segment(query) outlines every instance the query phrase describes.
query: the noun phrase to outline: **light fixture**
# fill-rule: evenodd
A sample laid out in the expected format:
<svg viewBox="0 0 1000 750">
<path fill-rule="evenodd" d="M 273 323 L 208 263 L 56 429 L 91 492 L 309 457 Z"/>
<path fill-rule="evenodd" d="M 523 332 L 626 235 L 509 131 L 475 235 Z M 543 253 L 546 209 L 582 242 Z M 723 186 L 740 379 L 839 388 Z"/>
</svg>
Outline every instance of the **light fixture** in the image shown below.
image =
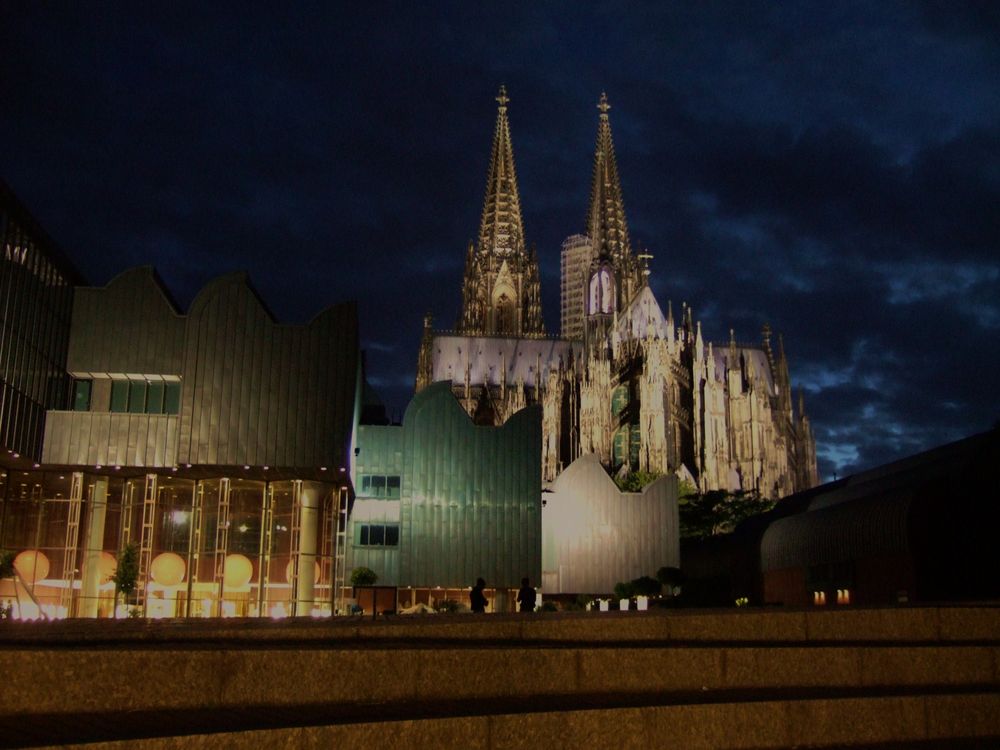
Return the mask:
<svg viewBox="0 0 1000 750">
<path fill-rule="evenodd" d="M 34 463 L 33 466 L 33 468 L 37 468 L 36 469 L 40 467 L 40 464 L 38 463 Z"/>
<path fill-rule="evenodd" d="M 323 466 L 324 467 L 320 467 L 320 471 L 324 471 L 323 472 L 327 471 L 327 467 Z"/>
<path fill-rule="evenodd" d="M 269 470 L 269 466 L 266 466 L 266 465 L 262 467 L 264 471 L 265 471 Z"/>
<path fill-rule="evenodd" d="M 244 465 L 243 468 L 245 470 L 249 470 L 250 468 L 250 466 L 248 465 Z"/>
<path fill-rule="evenodd" d="M 96 465 L 95 464 L 95 469 L 99 470 L 102 469 L 102 465 L 98 465 L 100 464 Z"/>
</svg>

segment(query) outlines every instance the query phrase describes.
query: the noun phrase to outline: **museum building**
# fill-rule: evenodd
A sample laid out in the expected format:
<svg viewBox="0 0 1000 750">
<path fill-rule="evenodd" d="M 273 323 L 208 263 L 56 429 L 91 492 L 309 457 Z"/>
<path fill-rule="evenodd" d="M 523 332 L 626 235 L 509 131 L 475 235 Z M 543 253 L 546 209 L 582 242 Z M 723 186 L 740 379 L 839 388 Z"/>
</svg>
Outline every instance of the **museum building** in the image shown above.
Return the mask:
<svg viewBox="0 0 1000 750">
<path fill-rule="evenodd" d="M 349 462 L 361 382 L 357 314 L 354 304 L 333 305 L 305 325 L 277 324 L 242 274 L 225 275 L 208 284 L 183 314 L 151 268 L 127 270 L 103 288 L 77 287 L 81 279 L 6 186 L 2 187 L 0 211 L 2 318 L 0 548 L 15 553 L 16 577 L 0 582 L 0 597 L 24 616 L 111 616 L 117 551 L 132 542 L 139 552 L 139 586 L 128 607 L 148 616 L 307 614 L 332 611 L 343 591 L 345 534 L 350 496 Z"/>
</svg>

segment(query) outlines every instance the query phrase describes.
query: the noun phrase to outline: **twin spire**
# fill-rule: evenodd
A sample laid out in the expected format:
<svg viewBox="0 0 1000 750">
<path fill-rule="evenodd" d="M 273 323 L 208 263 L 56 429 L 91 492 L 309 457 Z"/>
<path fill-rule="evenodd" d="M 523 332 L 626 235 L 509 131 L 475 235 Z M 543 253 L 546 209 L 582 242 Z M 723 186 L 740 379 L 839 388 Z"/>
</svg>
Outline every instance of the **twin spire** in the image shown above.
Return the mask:
<svg viewBox="0 0 1000 750">
<path fill-rule="evenodd" d="M 587 235 L 592 239 L 595 257 L 606 256 L 620 262 L 631 257 L 631 248 L 625 215 L 624 206 L 608 113 L 610 106 L 605 93 L 602 93 L 597 108 L 600 112 L 593 168 L 589 210 L 587 220 Z"/>
<path fill-rule="evenodd" d="M 507 111 L 510 99 L 503 84 L 497 96 L 498 108 L 479 234 L 479 252 L 505 254 L 523 252 L 525 248 L 523 223 Z M 631 263 L 632 254 L 608 112 L 612 108 L 602 92 L 597 108 L 600 112 L 593 168 L 589 210 L 587 217 L 587 235 L 592 239 L 595 258 L 605 255 L 621 262 Z"/>
<path fill-rule="evenodd" d="M 486 186 L 486 192 L 479 234 L 479 252 L 502 254 L 519 253 L 524 252 L 524 233 L 507 110 L 508 98 L 505 88 L 502 84 L 497 98 L 498 110 Z"/>
</svg>

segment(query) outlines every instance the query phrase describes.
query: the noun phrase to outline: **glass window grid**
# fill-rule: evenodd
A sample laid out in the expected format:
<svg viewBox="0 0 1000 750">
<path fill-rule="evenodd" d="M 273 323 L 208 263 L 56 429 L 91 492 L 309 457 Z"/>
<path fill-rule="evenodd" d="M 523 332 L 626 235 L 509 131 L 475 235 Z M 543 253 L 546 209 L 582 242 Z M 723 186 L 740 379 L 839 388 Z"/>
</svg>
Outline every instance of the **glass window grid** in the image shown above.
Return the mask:
<svg viewBox="0 0 1000 750">
<path fill-rule="evenodd" d="M 374 524 L 357 524 L 355 534 L 355 545 L 366 547 L 397 547 L 399 543 L 399 524 Z"/>
<path fill-rule="evenodd" d="M 367 474 L 361 476 L 360 487 L 358 493 L 358 497 L 399 499 L 401 495 L 401 477 L 397 475 L 377 475 Z"/>
</svg>

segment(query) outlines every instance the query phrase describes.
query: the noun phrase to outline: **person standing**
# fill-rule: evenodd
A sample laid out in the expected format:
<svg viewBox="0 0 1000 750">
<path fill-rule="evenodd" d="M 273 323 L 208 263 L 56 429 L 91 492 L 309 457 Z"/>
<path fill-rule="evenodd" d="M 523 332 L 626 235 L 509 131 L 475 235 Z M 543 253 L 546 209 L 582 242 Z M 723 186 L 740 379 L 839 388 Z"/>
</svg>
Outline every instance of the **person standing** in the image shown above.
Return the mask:
<svg viewBox="0 0 1000 750">
<path fill-rule="evenodd" d="M 485 613 L 487 602 L 484 592 L 486 584 L 485 580 L 481 577 L 477 579 L 476 584 L 470 592 L 470 604 L 472 612 Z"/>
<path fill-rule="evenodd" d="M 523 577 L 522 584 L 517 597 L 520 612 L 533 612 L 535 608 L 536 598 L 536 592 L 534 588 L 530 586 L 530 582 L 528 577 Z"/>
</svg>

